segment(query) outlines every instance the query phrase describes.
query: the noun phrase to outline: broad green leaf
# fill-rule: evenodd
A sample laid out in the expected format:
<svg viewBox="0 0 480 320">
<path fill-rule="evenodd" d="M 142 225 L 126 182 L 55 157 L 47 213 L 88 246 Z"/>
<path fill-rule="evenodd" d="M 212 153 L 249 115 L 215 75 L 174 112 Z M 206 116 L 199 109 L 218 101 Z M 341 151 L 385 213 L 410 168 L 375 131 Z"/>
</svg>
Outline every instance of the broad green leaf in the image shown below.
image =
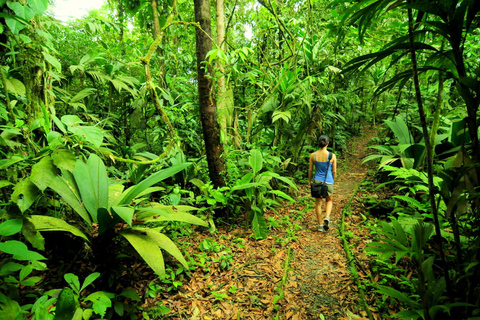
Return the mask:
<svg viewBox="0 0 480 320">
<path fill-rule="evenodd" d="M 14 259 L 23 261 L 36 260 L 46 260 L 46 258 L 36 252 L 28 250 L 27 246 L 23 243 L 19 241 L 13 240 L 2 242 L 0 244 L 0 250 L 8 254 L 12 254 Z"/>
<path fill-rule="evenodd" d="M 33 286 L 37 284 L 38 282 L 42 280 L 42 277 L 36 276 L 32 276 L 34 277 L 30 277 L 24 280 L 22 280 L 20 281 L 20 285 L 25 286 Z"/>
<path fill-rule="evenodd" d="M 50 114 L 50 116 L 54 122 L 57 127 L 62 131 L 62 133 L 66 134 L 67 132 L 67 131 L 63 122 L 59 119 L 54 114 Z"/>
<path fill-rule="evenodd" d="M 62 134 L 56 131 L 50 131 L 47 135 L 47 139 L 48 145 L 52 148 L 63 145 L 64 141 Z"/>
<path fill-rule="evenodd" d="M 65 115 L 61 117 L 61 122 L 68 126 L 69 127 L 73 127 L 83 123 L 83 122 L 78 116 L 74 115 Z"/>
<path fill-rule="evenodd" d="M 16 17 L 12 16 L 10 17 L 5 17 L 5 21 L 7 25 L 13 34 L 18 35 L 20 31 L 26 28 L 26 24 L 14 18 Z"/>
<path fill-rule="evenodd" d="M 68 273 L 64 275 L 65 282 L 66 281 L 77 295 L 78 294 L 80 293 L 80 282 L 78 276 L 72 273 Z"/>
<path fill-rule="evenodd" d="M 94 183 L 91 174 L 87 165 L 81 159 L 77 160 L 73 174 L 79 190 L 81 197 L 81 201 L 89 213 L 93 220 L 93 222 L 97 222 L 97 210 L 100 208 L 98 198 L 97 199 L 98 194 L 96 193 L 94 187 Z"/>
<path fill-rule="evenodd" d="M 76 227 L 72 225 L 61 219 L 53 217 L 42 215 L 33 215 L 28 218 L 35 226 L 38 231 L 63 231 L 68 232 L 74 235 L 82 238 L 89 242 L 88 237 L 81 231 Z"/>
<path fill-rule="evenodd" d="M 121 205 L 130 204 L 134 198 L 135 198 L 142 192 L 153 185 L 165 179 L 173 176 L 177 173 L 183 170 L 191 165 L 191 163 L 181 163 L 162 170 L 158 172 L 153 174 L 149 177 L 145 179 L 135 186 L 126 191 L 126 194 L 122 198 L 119 204 Z"/>
<path fill-rule="evenodd" d="M 91 225 L 92 221 L 91 218 L 87 212 L 84 205 L 81 200 L 80 196 L 76 188 L 75 182 L 68 176 L 67 172 L 64 172 L 64 177 L 57 176 L 51 183 L 49 187 L 59 194 L 63 200 L 67 202 L 85 221 L 87 225 Z"/>
<path fill-rule="evenodd" d="M 44 57 L 47 62 L 54 67 L 59 74 L 61 73 L 62 69 L 61 64 L 57 58 L 47 53 L 43 52 Z"/>
<path fill-rule="evenodd" d="M 366 157 L 365 157 L 361 163 L 363 164 L 369 161 L 370 161 L 383 158 L 385 156 L 381 154 L 372 154 L 374 155 L 370 155 Z M 392 158 L 390 159 L 393 159 L 393 155 Z"/>
<path fill-rule="evenodd" d="M 5 159 L 0 160 L 0 170 L 3 169 L 7 168 L 14 164 L 19 162 L 25 160 L 25 158 L 18 156 L 12 156 L 12 157 Z"/>
<path fill-rule="evenodd" d="M 255 180 L 255 182 L 263 186 L 269 187 L 270 189 L 270 185 L 269 182 L 271 181 L 272 177 L 272 176 L 265 175 L 261 174 L 262 175 L 257 176 Z"/>
<path fill-rule="evenodd" d="M 193 179 L 191 179 L 190 182 L 201 190 L 203 189 L 201 188 L 205 186 L 205 183 L 199 179 L 195 178 Z"/>
<path fill-rule="evenodd" d="M 47 156 L 42 158 L 39 162 L 32 166 L 32 170 L 30 178 L 31 182 L 33 183 L 43 192 L 48 186 L 54 180 L 57 175 L 55 167 L 53 161 L 50 157 Z"/>
<path fill-rule="evenodd" d="M 27 277 L 30 275 L 33 270 L 31 266 L 28 265 L 23 268 L 22 269 L 19 274 L 19 280 L 22 281 Z"/>
<path fill-rule="evenodd" d="M 18 320 L 22 320 L 21 316 L 22 314 L 22 310 L 18 302 L 9 298 L 9 297 L 2 294 L 0 294 L 0 298 L 2 298 L 2 308 L 0 308 L 0 319 L 6 319 L 11 320 L 9 319 Z"/>
<path fill-rule="evenodd" d="M 33 204 L 36 199 L 38 195 L 38 188 L 31 182 L 29 178 L 26 178 L 18 183 L 14 188 L 14 191 L 11 197 L 12 201 L 16 203 L 22 212 L 24 212 Z"/>
<path fill-rule="evenodd" d="M 26 89 L 24 84 L 19 80 L 14 78 L 9 78 L 11 79 L 6 79 L 6 81 L 7 89 L 11 92 L 18 96 L 25 96 L 26 92 Z"/>
<path fill-rule="evenodd" d="M 107 309 L 112 306 L 112 302 L 111 300 L 116 296 L 112 293 L 111 293 L 103 291 L 96 291 L 85 298 L 86 301 L 90 301 L 93 303 L 92 307 L 94 312 L 104 318 L 106 313 Z"/>
<path fill-rule="evenodd" d="M 14 11 L 16 15 L 17 15 L 23 19 L 28 21 L 34 17 L 35 13 L 31 8 L 22 5 L 18 2 L 7 1 L 7 6 Z"/>
<path fill-rule="evenodd" d="M 261 174 L 264 175 L 271 176 L 287 184 L 291 187 L 296 190 L 298 190 L 298 188 L 296 185 L 290 178 L 281 176 L 278 174 L 273 172 L 267 171 Z"/>
<path fill-rule="evenodd" d="M 47 299 L 43 300 L 38 299 L 32 308 L 32 312 L 35 311 L 35 317 L 31 319 L 38 320 L 47 320 L 49 312 L 47 310 L 47 306 L 45 306 L 45 304 L 49 304 L 48 303 Z M 49 306 L 53 305 L 53 301 L 52 303 L 48 305 Z M 81 319 L 74 319 L 77 320 L 83 320 Z M 47 298 L 46 295 L 45 298 Z"/>
<path fill-rule="evenodd" d="M 146 195 L 151 194 L 151 193 L 165 190 L 165 188 L 161 187 L 149 187 L 137 195 L 136 198 L 140 198 Z"/>
<path fill-rule="evenodd" d="M 74 103 L 85 98 L 86 97 L 94 93 L 94 92 L 98 90 L 94 88 L 86 88 L 76 94 L 75 96 L 70 99 L 69 103 Z"/>
<path fill-rule="evenodd" d="M 295 201 L 294 199 L 285 193 L 279 190 L 272 190 L 267 193 L 271 193 L 281 197 L 287 200 L 291 201 Z"/>
<path fill-rule="evenodd" d="M 110 207 L 117 206 L 120 200 L 121 200 L 120 196 L 121 196 L 124 189 L 125 188 L 124 185 L 120 184 L 113 184 L 109 186 L 108 193 L 108 201 L 109 199 L 108 207 Z"/>
<path fill-rule="evenodd" d="M 236 181 L 236 185 L 241 185 L 246 184 L 251 182 L 255 175 L 251 172 L 248 173 L 241 177 L 242 178 Z"/>
<path fill-rule="evenodd" d="M 284 120 L 287 124 L 290 121 L 291 117 L 291 112 L 287 110 L 288 111 L 282 111 L 276 110 L 273 112 L 272 119 L 272 123 L 273 123 L 280 119 Z"/>
<path fill-rule="evenodd" d="M 98 206 L 104 208 L 108 208 L 108 177 L 107 173 L 106 168 L 102 160 L 95 154 L 91 154 L 88 159 L 87 163 L 92 179 L 93 183 L 93 187 L 96 195 L 98 199 Z"/>
<path fill-rule="evenodd" d="M 114 309 L 115 313 L 122 317 L 123 316 L 125 311 L 124 310 L 124 304 L 118 301 L 115 301 L 114 305 Z"/>
<path fill-rule="evenodd" d="M 82 316 L 83 318 L 79 320 L 90 319 L 91 319 L 93 315 L 93 310 L 91 309 L 84 309 L 83 312 Z"/>
<path fill-rule="evenodd" d="M 242 190 L 254 187 L 258 187 L 263 186 L 259 183 L 247 183 L 245 184 L 233 186 L 231 190 L 234 191 L 238 190 Z"/>
<path fill-rule="evenodd" d="M 24 265 L 14 262 L 9 262 L 2 264 L 0 267 L 0 276 L 3 276 L 15 273 L 21 270 L 24 266 Z"/>
<path fill-rule="evenodd" d="M 76 110 L 79 108 L 83 109 L 86 113 L 87 111 L 87 106 L 86 108 L 85 104 L 76 102 L 69 102 L 69 105 L 73 107 L 75 111 Z"/>
<path fill-rule="evenodd" d="M 421 309 L 422 307 L 419 303 L 411 299 L 403 293 L 397 290 L 390 287 L 384 286 L 377 286 L 378 289 L 374 291 L 383 294 L 389 296 L 404 303 L 413 309 Z"/>
<path fill-rule="evenodd" d="M 59 295 L 56 305 L 56 310 L 54 320 L 71 320 L 76 312 L 78 302 L 71 288 L 64 288 Z M 72 275 L 68 273 L 65 277 L 68 283 L 67 275 Z M 77 280 L 78 282 L 78 277 Z"/>
<path fill-rule="evenodd" d="M 19 35 L 21 39 L 22 39 L 25 44 L 31 43 L 32 42 L 31 38 L 25 35 L 25 34 L 21 34 Z"/>
<path fill-rule="evenodd" d="M 133 216 L 135 212 L 135 209 L 128 207 L 126 207 L 112 206 L 111 209 L 130 226 L 132 225 Z"/>
<path fill-rule="evenodd" d="M 262 169 L 263 159 L 261 152 L 258 150 L 252 150 L 250 154 L 249 161 L 249 163 L 252 169 L 254 174 L 256 174 Z"/>
<path fill-rule="evenodd" d="M 98 272 L 94 272 L 85 278 L 84 282 L 80 289 L 80 293 L 82 291 L 89 285 L 99 277 L 100 277 L 101 274 Z"/>
<path fill-rule="evenodd" d="M 134 301 L 141 301 L 141 299 L 134 289 L 130 288 L 126 288 L 128 289 L 123 290 L 119 295 L 130 299 Z"/>
<path fill-rule="evenodd" d="M 100 148 L 101 145 L 103 141 L 104 135 L 102 131 L 102 130 L 97 127 L 89 126 L 76 126 L 72 127 L 69 127 L 69 131 L 70 131 L 74 134 L 79 137 L 83 140 L 88 142 L 95 146 L 96 148 Z"/>
<path fill-rule="evenodd" d="M 97 212 L 99 208 L 108 208 L 108 179 L 106 169 L 104 163 L 97 155 L 91 154 L 86 165 L 82 160 L 77 160 L 75 168 L 73 172 L 81 197 L 83 203 L 93 219 L 94 222 L 97 222 Z"/>
<path fill-rule="evenodd" d="M 57 149 L 53 151 L 52 157 L 54 165 L 61 169 L 64 169 L 73 172 L 74 169 L 76 164 L 76 160 L 77 160 L 74 154 L 70 151 L 66 149 Z"/>
<path fill-rule="evenodd" d="M 369 148 L 376 149 L 382 152 L 383 152 L 388 155 L 393 155 L 394 151 L 392 148 L 392 146 L 372 145 L 374 146 L 370 146 Z"/>
<path fill-rule="evenodd" d="M 73 316 L 72 320 L 80 320 L 89 319 L 91 318 L 86 315 L 85 316 L 83 315 L 92 309 L 86 309 L 84 313 L 84 310 L 80 307 L 79 306 L 76 310 L 74 315 Z"/>
<path fill-rule="evenodd" d="M 137 213 L 137 220 L 146 222 L 173 221 L 179 221 L 201 226 L 208 227 L 208 223 L 197 217 L 191 214 L 185 212 L 177 211 L 179 212 L 172 211 L 174 212 L 168 210 L 156 208 L 141 208 L 139 213 Z"/>
<path fill-rule="evenodd" d="M 33 286 L 37 284 L 38 282 L 42 280 L 42 277 L 37 276 L 33 276 L 21 281 L 20 284 L 20 285 L 25 286 Z"/>
<path fill-rule="evenodd" d="M 252 228 L 254 231 L 254 235 L 256 239 L 265 239 L 268 235 L 268 230 L 267 226 L 266 221 L 263 215 L 256 211 L 255 210 L 254 215 L 252 222 Z"/>
<path fill-rule="evenodd" d="M 13 219 L 2 222 L 0 225 L 0 236 L 6 237 L 18 233 L 22 229 L 23 223 L 22 219 Z"/>
<path fill-rule="evenodd" d="M 119 93 L 124 89 L 129 92 L 134 96 L 136 96 L 136 91 L 131 88 L 124 82 L 120 79 L 116 78 L 118 79 L 111 79 L 110 81 L 111 83 Z"/>
<path fill-rule="evenodd" d="M 407 237 L 403 228 L 397 220 L 395 220 L 392 222 L 395 233 L 395 240 L 397 241 L 404 246 L 408 246 L 408 241 Z"/>
<path fill-rule="evenodd" d="M 146 232 L 151 241 L 158 245 L 162 249 L 166 251 L 177 259 L 186 268 L 188 268 L 188 264 L 180 251 L 173 241 L 165 235 L 155 230 L 142 228 L 132 228 L 132 230 L 136 230 L 138 232 Z"/>
<path fill-rule="evenodd" d="M 45 240 L 41 233 L 37 230 L 35 226 L 31 221 L 26 218 L 24 218 L 23 223 L 22 234 L 25 238 L 35 249 L 43 251 L 45 250 Z"/>
<path fill-rule="evenodd" d="M 390 128 L 397 138 L 401 144 L 413 144 L 414 140 L 410 133 L 407 125 L 401 116 L 397 116 L 395 120 L 395 121 L 386 120 L 384 121 Z"/>
<path fill-rule="evenodd" d="M 423 318 L 423 310 L 402 310 L 404 311 L 399 312 L 394 315 L 396 318 L 401 319 L 416 320 L 422 318 Z"/>
<path fill-rule="evenodd" d="M 135 249 L 139 254 L 152 269 L 154 272 L 162 278 L 164 278 L 165 274 L 165 269 L 163 256 L 159 248 L 156 243 L 153 243 L 148 235 L 142 231 L 138 231 L 129 229 L 124 229 L 118 233 L 127 239 L 127 240 Z"/>
<path fill-rule="evenodd" d="M 36 15 L 40 16 L 44 15 L 43 14 L 47 9 L 48 4 L 48 0 L 28 0 L 28 3 L 31 8 L 32 8 Z"/>
</svg>

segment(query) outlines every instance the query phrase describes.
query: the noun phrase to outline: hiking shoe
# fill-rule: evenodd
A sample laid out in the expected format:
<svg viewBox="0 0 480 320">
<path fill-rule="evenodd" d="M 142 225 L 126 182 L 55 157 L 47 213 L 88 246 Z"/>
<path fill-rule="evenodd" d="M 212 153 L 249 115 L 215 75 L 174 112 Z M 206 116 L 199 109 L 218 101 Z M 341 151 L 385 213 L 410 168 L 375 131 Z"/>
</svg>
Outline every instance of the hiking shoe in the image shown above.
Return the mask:
<svg viewBox="0 0 480 320">
<path fill-rule="evenodd" d="M 320 232 L 323 232 L 324 230 L 324 225 L 319 225 L 317 230 Z"/>
<path fill-rule="evenodd" d="M 326 232 L 327 231 L 329 230 L 329 226 L 330 218 L 328 217 L 327 216 L 324 220 L 323 228 Z"/>
</svg>

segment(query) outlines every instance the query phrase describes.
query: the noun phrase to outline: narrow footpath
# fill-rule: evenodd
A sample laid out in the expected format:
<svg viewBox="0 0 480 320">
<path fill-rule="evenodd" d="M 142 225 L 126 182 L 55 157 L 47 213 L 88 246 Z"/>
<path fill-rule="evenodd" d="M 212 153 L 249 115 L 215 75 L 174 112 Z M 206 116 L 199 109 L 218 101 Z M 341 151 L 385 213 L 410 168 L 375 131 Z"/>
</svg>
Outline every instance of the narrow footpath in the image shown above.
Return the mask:
<svg viewBox="0 0 480 320">
<path fill-rule="evenodd" d="M 375 134 L 374 129 L 366 128 L 361 137 L 352 139 L 345 156 L 338 158 L 337 167 L 339 174 L 335 183 L 331 230 L 322 233 L 317 231 L 317 223 L 313 207 L 314 201 L 310 196 L 307 186 L 301 186 L 295 203 L 287 204 L 265 215 L 269 229 L 269 236 L 263 240 L 254 240 L 250 231 L 240 227 L 220 229 L 213 235 L 205 231 L 195 232 L 182 242 L 188 242 L 186 249 L 189 256 L 187 260 L 196 261 L 196 268 L 185 278 L 175 279 L 183 284 L 179 289 L 168 292 L 160 290 L 156 297 L 145 299 L 144 310 L 163 310 L 156 319 L 224 320 L 231 319 L 245 319 L 258 320 L 263 319 L 294 320 L 315 319 L 338 320 L 365 319 L 365 313 L 361 310 L 356 286 L 352 280 L 339 235 L 338 223 L 341 219 L 342 211 L 367 173 L 367 167 L 360 163 L 367 152 L 367 144 Z M 361 229 L 362 219 L 353 215 L 346 220 L 349 228 Z M 136 289 L 140 291 L 153 283 L 137 279 Z M 213 250 L 200 252 L 201 243 L 209 243 Z M 160 287 L 166 286 L 157 282 Z"/>
<path fill-rule="evenodd" d="M 295 278 L 302 279 L 301 291 L 306 310 L 305 319 L 321 319 L 321 314 L 326 319 L 363 319 L 366 315 L 360 310 L 356 286 L 351 278 L 344 250 L 339 237 L 339 225 L 344 207 L 350 199 L 358 186 L 367 174 L 367 166 L 360 164 L 368 151 L 367 145 L 371 138 L 375 136 L 375 129 L 366 129 L 364 135 L 353 140 L 345 157 L 338 159 L 337 168 L 340 174 L 335 183 L 331 228 L 328 232 L 321 233 L 316 231 L 317 221 L 313 206 L 313 201 L 309 204 L 312 208 L 305 217 L 304 224 L 308 227 L 298 233 L 298 250 L 295 250 L 295 258 L 292 264 L 293 273 Z M 349 222 L 349 227 L 361 227 L 362 221 L 356 217 L 349 218 L 345 221 Z M 308 197 L 308 192 L 306 188 L 303 193 Z"/>
</svg>

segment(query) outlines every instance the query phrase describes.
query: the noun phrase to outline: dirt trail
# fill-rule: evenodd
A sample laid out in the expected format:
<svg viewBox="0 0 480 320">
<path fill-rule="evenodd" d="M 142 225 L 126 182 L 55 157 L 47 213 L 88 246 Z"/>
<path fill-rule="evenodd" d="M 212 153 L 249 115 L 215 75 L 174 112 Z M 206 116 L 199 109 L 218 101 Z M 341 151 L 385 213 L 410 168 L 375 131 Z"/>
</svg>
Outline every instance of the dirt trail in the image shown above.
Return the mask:
<svg viewBox="0 0 480 320">
<path fill-rule="evenodd" d="M 367 144 L 375 134 L 374 129 L 367 129 L 362 137 L 353 140 L 346 157 L 338 159 L 337 165 L 340 175 L 335 181 L 334 202 L 331 219 L 332 219 L 330 231 L 321 233 L 315 230 L 318 224 L 314 210 L 309 210 L 304 221 L 309 227 L 299 233 L 298 241 L 302 249 L 295 252 L 295 257 L 292 266 L 296 278 L 305 278 L 301 285 L 302 300 L 306 301 L 306 319 L 321 319 L 320 314 L 324 315 L 325 319 L 360 319 L 362 313 L 358 308 L 359 304 L 355 285 L 351 279 L 344 250 L 341 244 L 338 227 L 341 219 L 343 209 L 358 185 L 366 175 L 367 167 L 360 164 L 367 152 Z M 305 194 L 309 190 L 304 190 Z M 309 270 L 305 274 L 304 270 Z"/>
<path fill-rule="evenodd" d="M 351 279 L 345 255 L 338 236 L 338 223 L 341 218 L 342 211 L 357 186 L 365 176 L 367 169 L 360 164 L 367 150 L 367 143 L 375 134 L 374 129 L 366 129 L 363 136 L 352 140 L 346 157 L 338 159 L 337 167 L 339 172 L 335 185 L 331 229 L 327 232 L 321 233 L 316 230 L 317 224 L 313 206 L 313 202 L 306 187 L 302 185 L 296 202 L 265 214 L 270 230 L 269 238 L 258 241 L 251 238 L 251 231 L 240 228 L 219 229 L 217 234 L 212 235 L 205 231 L 192 234 L 188 239 L 182 239 L 190 243 L 186 249 L 194 260 L 199 261 L 203 256 L 203 266 L 199 264 L 189 278 L 179 279 L 184 285 L 176 292 L 159 292 L 156 298 L 147 300 L 144 305 L 145 309 L 156 308 L 160 305 L 172 310 L 165 315 L 154 319 L 187 319 L 195 320 L 228 319 L 283 319 L 287 320 L 320 319 L 351 319 L 361 319 L 362 313 L 359 309 L 357 290 Z M 206 253 L 198 250 L 200 243 L 207 239 L 215 243 L 220 250 Z M 234 255 L 234 260 L 227 259 L 230 264 L 226 271 L 220 265 L 227 255 Z M 136 286 L 139 291 L 149 284 L 138 281 Z"/>
</svg>

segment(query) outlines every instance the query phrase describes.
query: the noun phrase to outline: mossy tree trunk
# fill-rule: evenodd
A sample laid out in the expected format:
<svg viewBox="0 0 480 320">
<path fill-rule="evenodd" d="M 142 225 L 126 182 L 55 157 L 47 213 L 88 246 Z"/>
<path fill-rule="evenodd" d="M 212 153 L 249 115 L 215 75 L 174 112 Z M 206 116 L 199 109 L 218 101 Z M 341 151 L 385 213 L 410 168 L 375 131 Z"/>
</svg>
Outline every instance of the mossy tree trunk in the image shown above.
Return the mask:
<svg viewBox="0 0 480 320">
<path fill-rule="evenodd" d="M 200 116 L 202 125 L 210 179 L 215 187 L 220 187 L 225 186 L 225 181 L 222 174 L 225 170 L 225 164 L 222 157 L 223 149 L 220 139 L 220 128 L 217 119 L 217 109 L 214 97 L 212 70 L 212 66 L 206 63 L 206 54 L 212 49 L 211 26 L 211 20 L 210 3 L 206 0 L 194 0 L 195 16 L 195 21 L 200 25 L 196 29 L 196 43 L 197 73 L 199 100 Z"/>
</svg>

